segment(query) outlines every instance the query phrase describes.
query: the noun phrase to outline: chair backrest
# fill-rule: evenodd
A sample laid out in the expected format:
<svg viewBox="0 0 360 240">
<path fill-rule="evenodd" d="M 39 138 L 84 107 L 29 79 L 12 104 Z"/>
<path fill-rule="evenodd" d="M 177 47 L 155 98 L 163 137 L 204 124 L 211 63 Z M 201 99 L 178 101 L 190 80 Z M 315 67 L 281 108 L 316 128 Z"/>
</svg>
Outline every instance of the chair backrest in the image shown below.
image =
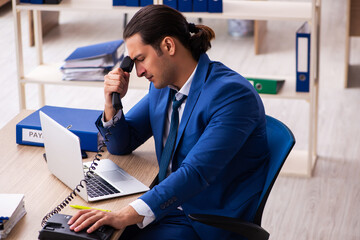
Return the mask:
<svg viewBox="0 0 360 240">
<path fill-rule="evenodd" d="M 278 120 L 270 116 L 266 116 L 266 125 L 268 140 L 270 151 L 269 171 L 266 180 L 264 188 L 262 193 L 260 199 L 256 214 L 255 213 L 254 223 L 261 226 L 262 214 L 267 200 L 276 179 L 286 159 L 293 147 L 295 143 L 295 139 L 293 134 L 289 128 L 285 124 Z"/>
</svg>

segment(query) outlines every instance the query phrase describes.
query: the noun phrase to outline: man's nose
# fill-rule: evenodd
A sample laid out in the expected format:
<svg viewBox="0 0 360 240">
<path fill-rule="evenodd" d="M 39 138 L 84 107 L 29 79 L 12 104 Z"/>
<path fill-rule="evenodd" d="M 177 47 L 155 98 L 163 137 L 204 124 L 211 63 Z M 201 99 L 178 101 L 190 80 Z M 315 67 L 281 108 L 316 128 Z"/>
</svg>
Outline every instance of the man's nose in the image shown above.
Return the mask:
<svg viewBox="0 0 360 240">
<path fill-rule="evenodd" d="M 145 72 L 146 72 L 144 67 L 142 66 L 140 65 L 142 64 L 136 64 L 136 66 L 137 76 L 140 77 L 145 76 Z"/>
</svg>

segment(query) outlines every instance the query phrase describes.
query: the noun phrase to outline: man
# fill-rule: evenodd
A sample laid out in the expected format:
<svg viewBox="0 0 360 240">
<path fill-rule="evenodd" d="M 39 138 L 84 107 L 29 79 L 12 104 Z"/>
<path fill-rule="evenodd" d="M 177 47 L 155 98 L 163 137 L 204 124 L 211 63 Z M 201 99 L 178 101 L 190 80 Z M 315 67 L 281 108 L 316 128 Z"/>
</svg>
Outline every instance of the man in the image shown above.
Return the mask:
<svg viewBox="0 0 360 240">
<path fill-rule="evenodd" d="M 174 9 L 161 5 L 150 5 L 139 10 L 134 16 L 124 30 L 124 37 L 130 58 L 134 60 L 138 77 L 144 76 L 151 82 L 148 94 L 125 115 L 121 111 L 116 112 L 112 106 L 111 99 L 112 92 L 117 92 L 124 98 L 128 88 L 129 74 L 118 68 L 105 76 L 105 113 L 98 119 L 97 124 L 101 134 L 105 135 L 108 126 L 115 122 L 115 126 L 111 127 L 107 145 L 108 151 L 113 154 L 129 154 L 153 135 L 160 168 L 157 185 L 128 206 L 116 212 L 109 213 L 92 210 L 84 210 L 77 213 L 69 222 L 72 230 L 79 231 L 90 224 L 89 233 L 104 224 L 120 229 L 130 225 L 125 231 L 121 239 L 209 239 L 230 239 L 235 237 L 228 232 L 189 220 L 186 216 L 191 213 L 216 214 L 248 220 L 253 219 L 266 175 L 269 152 L 267 143 L 265 115 L 263 105 L 259 96 L 250 83 L 244 78 L 220 63 L 211 61 L 205 53 L 211 47 L 210 40 L 214 38 L 214 32 L 206 26 L 189 24 L 183 16 Z"/>
</svg>

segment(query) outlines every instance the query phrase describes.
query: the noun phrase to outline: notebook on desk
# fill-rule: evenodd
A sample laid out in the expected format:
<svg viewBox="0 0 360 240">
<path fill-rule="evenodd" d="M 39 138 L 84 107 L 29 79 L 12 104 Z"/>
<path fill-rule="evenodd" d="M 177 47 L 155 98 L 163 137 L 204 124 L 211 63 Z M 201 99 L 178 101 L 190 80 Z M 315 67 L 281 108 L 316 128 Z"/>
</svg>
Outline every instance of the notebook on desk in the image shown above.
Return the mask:
<svg viewBox="0 0 360 240">
<path fill-rule="evenodd" d="M 41 111 L 39 112 L 43 134 L 46 157 L 49 171 L 70 188 L 73 189 L 85 178 L 85 173 L 90 166 L 91 162 L 82 163 L 82 159 L 79 138 L 74 134 Z M 78 193 L 84 200 L 89 202 L 143 192 L 149 190 L 149 188 L 122 169 L 109 159 L 101 159 L 91 178 L 87 179 L 88 184 L 84 182 L 84 188 Z"/>
</svg>

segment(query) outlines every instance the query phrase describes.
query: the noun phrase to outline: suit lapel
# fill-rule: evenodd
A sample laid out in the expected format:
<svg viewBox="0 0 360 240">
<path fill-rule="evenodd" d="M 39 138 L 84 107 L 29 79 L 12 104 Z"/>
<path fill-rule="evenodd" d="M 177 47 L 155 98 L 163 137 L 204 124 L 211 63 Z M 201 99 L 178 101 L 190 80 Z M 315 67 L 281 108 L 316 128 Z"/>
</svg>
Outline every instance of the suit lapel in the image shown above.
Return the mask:
<svg viewBox="0 0 360 240">
<path fill-rule="evenodd" d="M 191 85 L 189 94 L 186 103 L 184 111 L 181 119 L 179 128 L 178 130 L 176 143 L 174 152 L 175 151 L 186 127 L 188 123 L 190 117 L 193 111 L 197 101 L 199 97 L 206 79 L 209 66 L 210 60 L 206 54 L 202 54 L 199 60 L 198 67 L 194 76 L 194 78 Z"/>
<path fill-rule="evenodd" d="M 154 124 L 156 128 L 156 131 L 153 131 L 153 133 L 155 141 L 156 146 L 155 147 L 158 158 L 159 161 L 160 159 L 163 148 L 163 133 L 165 125 L 165 121 L 168 114 L 167 111 L 167 107 L 170 89 L 167 87 L 163 89 L 162 89 L 160 94 L 159 94 L 157 102 L 156 100 L 156 105 L 154 115 Z"/>
</svg>

